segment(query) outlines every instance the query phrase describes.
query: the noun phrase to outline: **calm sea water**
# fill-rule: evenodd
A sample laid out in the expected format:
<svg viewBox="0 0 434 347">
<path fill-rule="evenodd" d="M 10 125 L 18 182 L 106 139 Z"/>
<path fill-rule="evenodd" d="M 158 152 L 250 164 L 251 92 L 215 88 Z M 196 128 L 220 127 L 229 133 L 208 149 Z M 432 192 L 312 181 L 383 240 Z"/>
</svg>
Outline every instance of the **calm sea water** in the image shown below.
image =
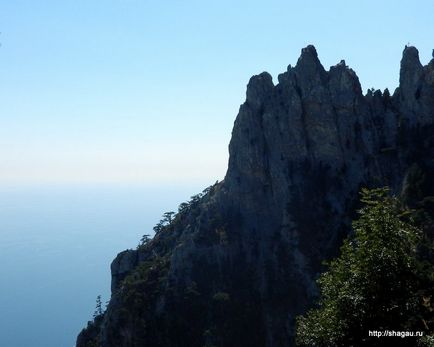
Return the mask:
<svg viewBox="0 0 434 347">
<path fill-rule="evenodd" d="M 76 336 L 93 314 L 96 296 L 100 294 L 105 302 L 110 297 L 110 263 L 118 252 L 128 248 L 135 248 L 141 236 L 146 233 L 152 234 L 152 226 L 156 224 L 163 212 L 176 209 L 178 204 L 203 189 L 203 185 L 198 184 L 189 186 L 157 187 L 82 186 L 66 187 L 0 187 L 0 338 L 2 347 L 74 347 Z"/>
</svg>

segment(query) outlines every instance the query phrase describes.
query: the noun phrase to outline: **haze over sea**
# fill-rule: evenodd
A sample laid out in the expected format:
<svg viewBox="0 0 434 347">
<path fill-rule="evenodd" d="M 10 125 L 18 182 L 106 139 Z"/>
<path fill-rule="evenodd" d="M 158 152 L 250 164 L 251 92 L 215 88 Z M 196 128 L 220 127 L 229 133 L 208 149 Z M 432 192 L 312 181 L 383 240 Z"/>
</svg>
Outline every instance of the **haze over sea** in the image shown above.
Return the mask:
<svg viewBox="0 0 434 347">
<path fill-rule="evenodd" d="M 146 186 L 120 185 L 83 185 L 0 187 L 0 231 L 1 235 L 0 252 L 0 327 L 1 345 L 9 347 L 39 346 L 50 347 L 74 347 L 77 334 L 92 317 L 96 296 L 101 293 L 103 302 L 110 298 L 110 263 L 119 251 L 135 247 L 143 234 L 152 234 L 152 228 L 163 212 L 176 209 L 178 204 L 204 188 L 201 183 L 187 185 Z"/>
</svg>

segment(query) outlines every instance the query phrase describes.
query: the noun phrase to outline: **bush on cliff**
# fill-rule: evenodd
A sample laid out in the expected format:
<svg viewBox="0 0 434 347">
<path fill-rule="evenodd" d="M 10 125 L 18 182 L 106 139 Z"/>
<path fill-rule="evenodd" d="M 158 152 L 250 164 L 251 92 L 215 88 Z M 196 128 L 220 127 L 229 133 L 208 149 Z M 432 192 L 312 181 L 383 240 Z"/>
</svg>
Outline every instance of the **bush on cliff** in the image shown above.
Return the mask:
<svg viewBox="0 0 434 347">
<path fill-rule="evenodd" d="M 433 314 L 433 266 L 429 262 L 421 260 L 418 251 L 421 239 L 421 232 L 414 226 L 410 211 L 402 208 L 397 198 L 389 197 L 387 189 L 363 189 L 361 193 L 361 200 L 365 205 L 359 212 L 359 217 L 353 224 L 354 236 L 344 241 L 340 256 L 328 264 L 328 271 L 322 274 L 318 281 L 321 295 L 318 306 L 297 319 L 296 334 L 297 344 L 303 346 L 383 346 L 389 342 L 396 346 L 431 346 L 434 323 Z M 382 337 L 372 336 L 374 331 L 423 332 L 425 338 L 419 339 L 408 337 Z"/>
</svg>

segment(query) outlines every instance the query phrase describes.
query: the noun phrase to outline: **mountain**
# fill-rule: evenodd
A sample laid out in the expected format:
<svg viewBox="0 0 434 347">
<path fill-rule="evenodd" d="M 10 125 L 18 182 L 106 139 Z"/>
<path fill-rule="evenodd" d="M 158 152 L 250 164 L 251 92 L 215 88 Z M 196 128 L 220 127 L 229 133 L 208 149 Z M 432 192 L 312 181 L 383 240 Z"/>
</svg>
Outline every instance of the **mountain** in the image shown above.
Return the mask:
<svg viewBox="0 0 434 347">
<path fill-rule="evenodd" d="M 393 192 L 406 197 L 408 201 L 421 198 L 420 194 L 434 195 L 430 183 L 434 177 L 434 59 L 426 66 L 421 65 L 416 47 L 405 47 L 401 61 L 400 84 L 392 95 L 387 91 L 371 90 L 364 96 L 357 75 L 343 61 L 326 71 L 320 62 L 313 45 L 303 49 L 296 65 L 278 76 L 278 83 L 274 84 L 270 75 L 265 72 L 251 78 L 247 87 L 246 100 L 241 106 L 235 122 L 229 147 L 230 159 L 225 178 L 181 205 L 177 214 L 168 216 L 158 227 L 154 238 L 136 249 L 121 252 L 112 263 L 112 296 L 106 311 L 89 324 L 77 337 L 77 347 L 92 346 L 116 347 L 123 346 L 287 346 L 293 343 L 295 317 L 307 310 L 318 295 L 315 280 L 323 268 L 322 262 L 336 255 L 343 238 L 351 232 L 350 224 L 358 205 L 358 193 L 361 187 L 389 186 Z M 416 181 L 424 181 L 425 192 L 414 193 Z"/>
</svg>

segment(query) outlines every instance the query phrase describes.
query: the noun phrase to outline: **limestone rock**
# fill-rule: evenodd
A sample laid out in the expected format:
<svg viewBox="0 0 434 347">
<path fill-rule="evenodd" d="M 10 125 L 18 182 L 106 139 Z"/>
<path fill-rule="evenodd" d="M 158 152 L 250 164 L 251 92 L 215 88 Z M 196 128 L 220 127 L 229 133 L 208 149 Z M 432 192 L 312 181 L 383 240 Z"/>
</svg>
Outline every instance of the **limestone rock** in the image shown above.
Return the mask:
<svg viewBox="0 0 434 347">
<path fill-rule="evenodd" d="M 230 159 L 224 181 L 211 187 L 202 197 L 195 199 L 177 215 L 172 224 L 159 233 L 142 250 L 122 252 L 112 263 L 112 297 L 98 334 L 101 346 L 202 346 L 207 343 L 223 346 L 288 346 L 292 344 L 294 319 L 308 308 L 316 296 L 315 279 L 322 270 L 322 261 L 335 256 L 343 238 L 350 232 L 350 222 L 355 210 L 360 187 L 389 186 L 396 194 L 401 191 L 407 172 L 416 163 L 422 167 L 429 166 L 434 154 L 434 60 L 426 66 L 421 65 L 416 48 L 406 47 L 401 61 L 400 86 L 394 94 L 378 91 L 363 96 L 357 74 L 342 61 L 326 72 L 313 45 L 303 49 L 295 67 L 290 66 L 278 78 L 278 84 L 274 85 L 271 76 L 265 72 L 251 78 L 247 87 L 246 100 L 241 106 L 235 122 L 229 147 Z M 226 302 L 225 324 L 219 320 L 222 300 Z M 124 280 L 128 273 L 138 279 L 126 285 Z M 76 347 L 85 346 L 82 338 Z"/>
</svg>

